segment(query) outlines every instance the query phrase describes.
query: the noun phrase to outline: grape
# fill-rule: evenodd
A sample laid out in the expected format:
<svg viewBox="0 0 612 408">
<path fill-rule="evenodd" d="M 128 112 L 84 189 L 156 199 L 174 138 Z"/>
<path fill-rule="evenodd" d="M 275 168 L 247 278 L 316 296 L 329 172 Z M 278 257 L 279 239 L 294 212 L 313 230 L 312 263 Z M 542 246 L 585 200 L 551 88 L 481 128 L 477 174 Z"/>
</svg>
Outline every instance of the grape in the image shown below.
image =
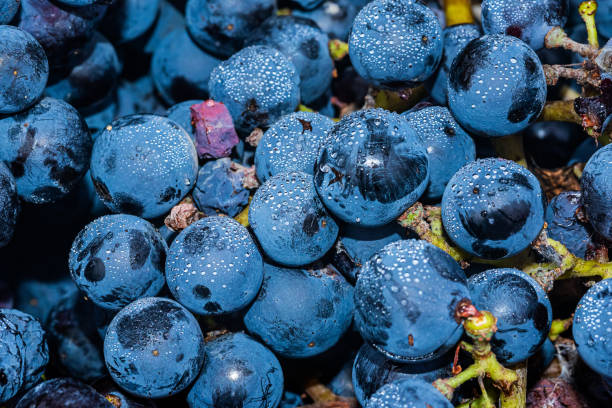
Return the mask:
<svg viewBox="0 0 612 408">
<path fill-rule="evenodd" d="M 464 300 L 469 299 L 466 277 L 460 267 L 447 253 L 424 241 L 408 239 L 390 243 L 369 259 L 360 270 L 355 288 L 355 323 L 363 338 L 387 357 L 400 362 L 423 361 L 436 359 L 456 344 L 463 333 L 462 327 L 455 319 L 455 308 Z"/>
<path fill-rule="evenodd" d="M 545 78 L 541 63 L 533 50 L 525 43 L 515 38 L 502 35 L 486 35 L 470 42 L 456 57 L 449 72 L 448 101 L 449 108 L 461 126 L 467 130 L 484 137 L 499 137 L 519 132 L 525 128 L 539 116 L 545 103 L 547 91 Z"/>
<path fill-rule="evenodd" d="M 601 235 L 609 240 L 612 240 L 612 202 L 609 197 L 612 197 L 612 175 L 610 171 L 612 163 L 612 145 L 607 145 L 595 152 L 586 165 L 582 174 L 581 183 L 583 205 L 590 223 Z"/>
<path fill-rule="evenodd" d="M 544 223 L 545 204 L 540 185 L 535 176 L 523 167 L 511 161 L 497 158 L 476 160 L 461 168 L 450 180 L 444 192 L 442 203 L 442 219 L 445 230 L 454 243 L 473 255 L 487 259 L 497 259 L 509 257 L 518 253 L 524 249 L 539 235 Z"/>
<path fill-rule="evenodd" d="M 349 54 L 352 63 L 359 75 L 377 86 L 392 88 L 406 88 L 424 81 L 433 74 L 441 59 L 443 50 L 442 29 L 435 14 L 427 7 L 419 3 L 408 0 L 375 0 L 366 5 L 355 18 L 349 38 Z"/>
<path fill-rule="evenodd" d="M 519 270 L 508 268 L 502 269 L 492 269 L 473 276 L 469 278 L 468 284 L 473 304 L 480 310 L 486 310 L 492 313 L 497 319 L 497 330 L 491 342 L 492 348 L 496 356 L 502 363 L 510 365 L 518 363 L 535 354 L 548 336 L 552 320 L 552 308 L 547 296 L 541 286 L 532 278 Z"/>
<path fill-rule="evenodd" d="M 575 313 L 572 331 L 579 355 L 590 368 L 607 378 L 612 378 L 612 279 L 604 279 L 589 289 L 579 302 Z"/>
</svg>

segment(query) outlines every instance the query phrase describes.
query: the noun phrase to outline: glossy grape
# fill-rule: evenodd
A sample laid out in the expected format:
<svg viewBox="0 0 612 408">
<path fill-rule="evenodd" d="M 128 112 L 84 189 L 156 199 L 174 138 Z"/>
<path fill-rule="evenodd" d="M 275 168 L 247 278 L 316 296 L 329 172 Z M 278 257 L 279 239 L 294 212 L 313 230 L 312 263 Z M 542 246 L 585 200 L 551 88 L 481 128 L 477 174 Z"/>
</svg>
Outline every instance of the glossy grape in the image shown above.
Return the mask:
<svg viewBox="0 0 612 408">
<path fill-rule="evenodd" d="M 585 166 L 581 179 L 582 199 L 585 210 L 590 223 L 595 229 L 598 232 L 607 239 L 612 240 L 612 202 L 609 197 L 612 197 L 612 145 L 606 145 L 593 154 Z"/>
<path fill-rule="evenodd" d="M 249 332 L 258 337 L 278 355 L 291 358 L 307 358 L 321 353 L 334 346 L 351 324 L 353 313 L 353 289 L 333 267 L 329 266 L 319 269 L 295 269 L 281 268 L 265 263 L 264 270 L 264 280 L 258 296 L 245 315 L 244 322 Z"/>
<path fill-rule="evenodd" d="M 118 310 L 140 297 L 156 296 L 164 284 L 164 265 L 167 248 L 165 241 L 149 222 L 134 216 L 123 214 L 102 216 L 86 226 L 75 239 L 70 254 L 69 264 L 72 277 L 77 285 L 94 303 L 105 309 Z"/>
<path fill-rule="evenodd" d="M 549 299 L 540 285 L 533 279 L 521 271 L 510 268 L 492 269 L 468 278 L 468 284 L 472 300 L 477 309 L 491 312 L 497 319 L 497 330 L 491 342 L 492 348 L 497 358 L 505 364 L 515 364 L 525 360 L 536 353 L 547 337 L 552 320 L 552 309 Z"/>
<path fill-rule="evenodd" d="M 191 408 L 207 408 L 230 407 L 255 408 L 276 408 L 281 398 L 283 389 L 283 373 L 279 362 L 272 352 L 247 335 L 242 333 L 225 334 L 206 343 L 204 362 L 201 374 L 188 394 L 187 401 Z"/>
<path fill-rule="evenodd" d="M 390 243 L 374 255 L 362 267 L 359 273 L 355 290 L 355 303 L 356 307 L 355 322 L 363 338 L 375 348 L 389 358 L 402 362 L 432 360 L 440 356 L 456 344 L 463 332 L 462 327 L 455 319 L 455 309 L 462 300 L 469 299 L 466 277 L 458 264 L 445 252 L 424 241 L 408 239 Z M 435 332 L 430 329 L 436 327 Z"/>
<path fill-rule="evenodd" d="M 482 26 L 486 34 L 503 34 L 516 37 L 524 41 L 535 50 L 543 48 L 545 35 L 554 27 L 558 26 L 563 27 L 568 18 L 569 0 L 482 0 Z"/>
<path fill-rule="evenodd" d="M 211 98 L 226 105 L 232 116 L 237 131 L 247 136 L 255 127 L 266 128 L 284 115 L 293 112 L 297 107 L 300 99 L 299 82 L 299 74 L 292 62 L 279 51 L 265 46 L 250 46 L 240 51 L 227 60 L 221 63 L 212 71 L 208 86 Z M 244 87 L 245 82 L 253 86 Z"/>
<path fill-rule="evenodd" d="M 43 49 L 33 36 L 26 31 L 7 25 L 0 25 L 0 66 L 0 114 L 12 114 L 27 108 L 34 104 L 42 94 L 48 78 L 49 68 L 47 58 Z"/>
<path fill-rule="evenodd" d="M 433 74 L 441 59 L 443 50 L 442 29 L 435 14 L 427 7 L 419 3 L 408 0 L 376 0 L 367 4 L 355 18 L 349 38 L 349 53 L 352 64 L 360 75 L 377 86 L 392 88 L 402 88 L 409 87 L 424 81 Z"/>
<path fill-rule="evenodd" d="M 258 179 L 263 183 L 270 177 L 286 171 L 300 171 L 313 175 L 319 149 L 334 124 L 332 120 L 318 113 L 306 112 L 297 112 L 282 117 L 267 130 L 258 144 L 255 155 L 255 163 Z"/>
<path fill-rule="evenodd" d="M 0 162 L 0 243 L 0 247 L 6 246 L 10 241 L 15 230 L 20 210 L 20 204 L 17 193 L 17 187 L 14 177 L 4 163 Z"/>
<path fill-rule="evenodd" d="M 145 218 L 153 218 L 166 213 L 185 196 L 195 183 L 198 167 L 196 150 L 188 134 L 176 123 L 164 117 L 145 114 L 128 116 L 112 121 L 96 139 L 92 153 L 91 166 L 91 176 L 100 199 L 113 211 L 127 213 Z"/>
<path fill-rule="evenodd" d="M 186 309 L 174 301 L 163 298 L 142 298 L 128 305 L 115 316 L 108 327 L 104 341 L 104 357 L 111 376 L 117 384 L 130 393 L 149 398 L 158 398 L 173 395 L 188 387 L 198 374 L 204 361 L 203 336 L 197 321 Z"/>
<path fill-rule="evenodd" d="M 18 114 L 0 119 L 0 133 L 7 135 L 0 139 L 0 159 L 5 162 L 15 177 L 19 196 L 26 201 L 39 204 L 55 202 L 73 190 L 87 170 L 92 147 L 92 142 L 86 124 L 75 108 L 63 101 L 46 97 L 29 109 Z"/>
<path fill-rule="evenodd" d="M 329 210 L 344 222 L 366 226 L 379 226 L 391 222 L 416 201 L 425 190 L 429 179 L 429 161 L 424 147 L 416 133 L 403 118 L 396 114 L 382 109 L 371 109 L 358 111 L 345 116 L 331 129 L 327 138 L 321 146 L 316 164 L 314 179 L 318 194 Z"/>
<path fill-rule="evenodd" d="M 423 406 L 434 408 L 451 408 L 454 406 L 432 385 L 422 380 L 411 378 L 387 384 L 380 388 L 371 398 L 366 408 L 419 408 Z"/>
<path fill-rule="evenodd" d="M 442 203 L 442 219 L 445 230 L 454 243 L 473 255 L 487 259 L 499 259 L 515 255 L 524 249 L 539 235 L 544 223 L 545 204 L 540 185 L 535 176 L 523 167 L 511 161 L 497 158 L 476 160 L 464 166 L 451 178 L 444 192 Z"/>
<path fill-rule="evenodd" d="M 434 202 L 439 201 L 450 178 L 464 165 L 476 159 L 476 151 L 474 141 L 457 123 L 447 108 L 443 107 L 427 107 L 420 110 L 403 114 L 426 148 L 429 161 L 429 183 L 423 197 Z"/>
<path fill-rule="evenodd" d="M 266 20 L 249 38 L 247 45 L 264 45 L 276 48 L 286 55 L 295 66 L 300 77 L 300 94 L 302 103 L 309 106 L 313 104 L 327 92 L 332 82 L 333 63 L 329 52 L 327 35 L 311 20 L 292 16 L 274 16 Z"/>
<path fill-rule="evenodd" d="M 572 330 L 574 339 L 581 358 L 595 371 L 607 378 L 612 378 L 612 279 L 604 279 L 589 289 L 579 302 L 575 313 Z"/>
<path fill-rule="evenodd" d="M 178 301 L 196 314 L 207 315 L 230 313 L 241 309 L 251 302 L 258 293 L 263 277 L 263 260 L 247 229 L 229 217 L 211 216 L 192 224 L 179 234 L 170 247 L 166 264 L 166 279 L 171 292 Z"/>
<path fill-rule="evenodd" d="M 467 130 L 484 137 L 499 137 L 516 133 L 524 129 L 540 115 L 545 102 L 547 93 L 546 82 L 542 66 L 535 52 L 525 43 L 513 37 L 501 35 L 486 35 L 470 42 L 455 58 L 449 72 L 448 101 L 449 109 L 460 124 Z"/>
<path fill-rule="evenodd" d="M 336 239 L 338 232 L 338 226 L 334 220 L 328 213 L 316 193 L 312 176 L 302 172 L 285 172 L 270 178 L 257 190 L 250 205 L 248 216 L 250 225 L 265 253 L 275 261 L 290 266 L 299 266 L 308 264 L 321 258 L 332 246 Z"/>
</svg>

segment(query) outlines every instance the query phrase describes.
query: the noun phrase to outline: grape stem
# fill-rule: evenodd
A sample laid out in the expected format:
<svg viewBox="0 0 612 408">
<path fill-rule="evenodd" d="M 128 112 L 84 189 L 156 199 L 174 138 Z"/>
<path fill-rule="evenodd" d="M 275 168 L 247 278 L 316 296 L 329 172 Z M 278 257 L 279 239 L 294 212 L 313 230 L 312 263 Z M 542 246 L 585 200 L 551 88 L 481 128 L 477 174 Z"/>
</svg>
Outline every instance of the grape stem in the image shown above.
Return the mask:
<svg viewBox="0 0 612 408">
<path fill-rule="evenodd" d="M 550 65 L 544 64 L 543 68 L 546 79 L 547 85 L 553 86 L 557 84 L 560 78 L 566 78 L 575 79 L 580 85 L 588 84 L 596 88 L 600 88 L 601 82 L 599 72 L 582 68 L 572 68 L 561 65 Z"/>
<path fill-rule="evenodd" d="M 552 322 L 548 337 L 550 341 L 554 342 L 558 339 L 561 334 L 570 328 L 573 322 L 573 313 L 569 318 L 565 319 L 556 319 Z"/>
<path fill-rule="evenodd" d="M 347 398 L 338 396 L 326 386 L 317 381 L 313 381 L 306 387 L 305 392 L 314 402 L 313 404 L 304 405 L 298 408 L 358 408 L 359 404 L 355 398 Z"/>
<path fill-rule="evenodd" d="M 545 44 L 546 48 L 562 48 L 578 54 L 586 58 L 595 58 L 599 55 L 600 51 L 598 48 L 593 48 L 592 45 L 579 43 L 571 39 L 566 32 L 562 28 L 557 26 L 551 29 L 547 34 L 545 38 Z"/>
<path fill-rule="evenodd" d="M 595 22 L 595 16 L 597 9 L 597 1 L 583 1 L 579 6 L 579 13 L 583 20 L 585 24 L 587 32 L 588 37 L 588 41 L 591 47 L 598 49 L 599 47 L 598 39 L 597 30 Z"/>
<path fill-rule="evenodd" d="M 444 0 L 444 7 L 446 22 L 446 26 L 448 27 L 461 24 L 470 24 L 474 23 L 474 19 L 472 15 L 471 8 L 471 0 Z"/>
<path fill-rule="evenodd" d="M 483 378 L 489 378 L 495 387 L 501 391 L 499 400 L 502 408 L 519 408 L 524 406 L 523 391 L 520 386 L 519 376 L 516 372 L 501 365 L 492 351 L 490 341 L 497 329 L 496 323 L 497 319 L 489 312 L 479 310 L 477 314 L 464 318 L 463 325 L 466 333 L 472 342 L 462 341 L 460 344 L 461 348 L 469 353 L 474 361 L 469 367 L 450 378 L 436 380 L 433 384 L 438 390 L 450 400 L 452 400 L 454 392 L 460 385 L 474 378 L 478 379 L 483 392 L 480 399 L 481 406 L 486 407 L 492 406 L 483 382 Z"/>
<path fill-rule="evenodd" d="M 487 260 L 479 259 L 465 252 L 453 244 L 445 233 L 442 224 L 440 207 L 424 206 L 418 201 L 398 218 L 398 222 L 404 227 L 411 229 L 422 239 L 445 251 L 465 268 L 469 266 L 469 262 L 490 265 L 497 267 L 513 267 L 522 270 L 536 280 L 547 291 L 552 290 L 555 280 L 562 279 L 591 277 L 612 278 L 612 262 L 599 262 L 595 260 L 585 260 L 574 255 L 561 243 L 548 237 L 545 227 L 536 240 L 524 251 L 510 258 L 499 260 Z M 547 262 L 536 262 L 536 254 L 547 260 Z"/>
</svg>

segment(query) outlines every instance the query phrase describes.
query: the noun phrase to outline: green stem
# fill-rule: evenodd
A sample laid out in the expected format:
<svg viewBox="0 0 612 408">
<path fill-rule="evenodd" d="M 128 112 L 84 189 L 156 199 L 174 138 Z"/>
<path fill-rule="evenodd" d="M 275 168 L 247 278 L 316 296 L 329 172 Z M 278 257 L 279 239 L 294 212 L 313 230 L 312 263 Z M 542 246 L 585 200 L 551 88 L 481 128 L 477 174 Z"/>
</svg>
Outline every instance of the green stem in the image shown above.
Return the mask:
<svg viewBox="0 0 612 408">
<path fill-rule="evenodd" d="M 593 260 L 585 260 L 574 255 L 561 243 L 548 238 L 545 229 L 528 249 L 511 258 L 499 260 L 484 260 L 473 257 L 453 244 L 444 232 L 441 217 L 441 211 L 440 207 L 424 206 L 418 201 L 404 213 L 398 220 L 401 225 L 414 231 L 422 239 L 436 246 L 446 252 L 464 267 L 469 266 L 468 262 L 478 263 L 503 267 L 514 267 L 522 270 L 535 279 L 549 292 L 552 288 L 555 280 L 582 277 L 599 277 L 603 279 L 612 278 L 612 262 L 603 263 Z M 548 261 L 541 263 L 535 261 L 535 251 Z"/>
<path fill-rule="evenodd" d="M 579 13 L 583 20 L 585 24 L 588 36 L 588 41 L 591 46 L 596 49 L 599 49 L 599 45 L 598 41 L 597 30 L 595 22 L 595 16 L 597 9 L 597 1 L 583 1 L 579 6 Z"/>
<path fill-rule="evenodd" d="M 518 376 L 514 371 L 504 367 L 499 363 L 495 355 L 491 350 L 490 340 L 497 329 L 496 320 L 490 312 L 481 311 L 463 320 L 466 335 L 472 339 L 472 344 L 462 341 L 460 346 L 469 353 L 474 361 L 469 367 L 450 378 L 436 380 L 433 384 L 441 393 L 451 400 L 456 389 L 466 382 L 474 378 L 490 378 L 493 382 L 495 387 L 501 390 L 502 394 L 509 398 L 514 397 L 517 392 L 515 384 L 520 380 Z"/>
<path fill-rule="evenodd" d="M 556 341 L 560 334 L 561 334 L 570 328 L 573 322 L 573 315 L 566 319 L 556 319 L 552 322 L 548 337 L 552 342 Z"/>
</svg>

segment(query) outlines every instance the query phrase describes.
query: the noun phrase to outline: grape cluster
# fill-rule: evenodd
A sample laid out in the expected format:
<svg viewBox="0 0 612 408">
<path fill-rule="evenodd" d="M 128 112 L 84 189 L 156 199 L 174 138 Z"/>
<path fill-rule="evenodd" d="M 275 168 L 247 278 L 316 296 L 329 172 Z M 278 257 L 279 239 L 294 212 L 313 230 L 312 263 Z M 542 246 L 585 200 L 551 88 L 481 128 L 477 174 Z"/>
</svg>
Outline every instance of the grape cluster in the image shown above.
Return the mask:
<svg viewBox="0 0 612 408">
<path fill-rule="evenodd" d="M 0 0 L 0 407 L 5 408 L 337 408 L 395 408 L 608 406 L 612 397 L 612 89 L 612 1 L 544 0 L 115 0 Z"/>
</svg>

